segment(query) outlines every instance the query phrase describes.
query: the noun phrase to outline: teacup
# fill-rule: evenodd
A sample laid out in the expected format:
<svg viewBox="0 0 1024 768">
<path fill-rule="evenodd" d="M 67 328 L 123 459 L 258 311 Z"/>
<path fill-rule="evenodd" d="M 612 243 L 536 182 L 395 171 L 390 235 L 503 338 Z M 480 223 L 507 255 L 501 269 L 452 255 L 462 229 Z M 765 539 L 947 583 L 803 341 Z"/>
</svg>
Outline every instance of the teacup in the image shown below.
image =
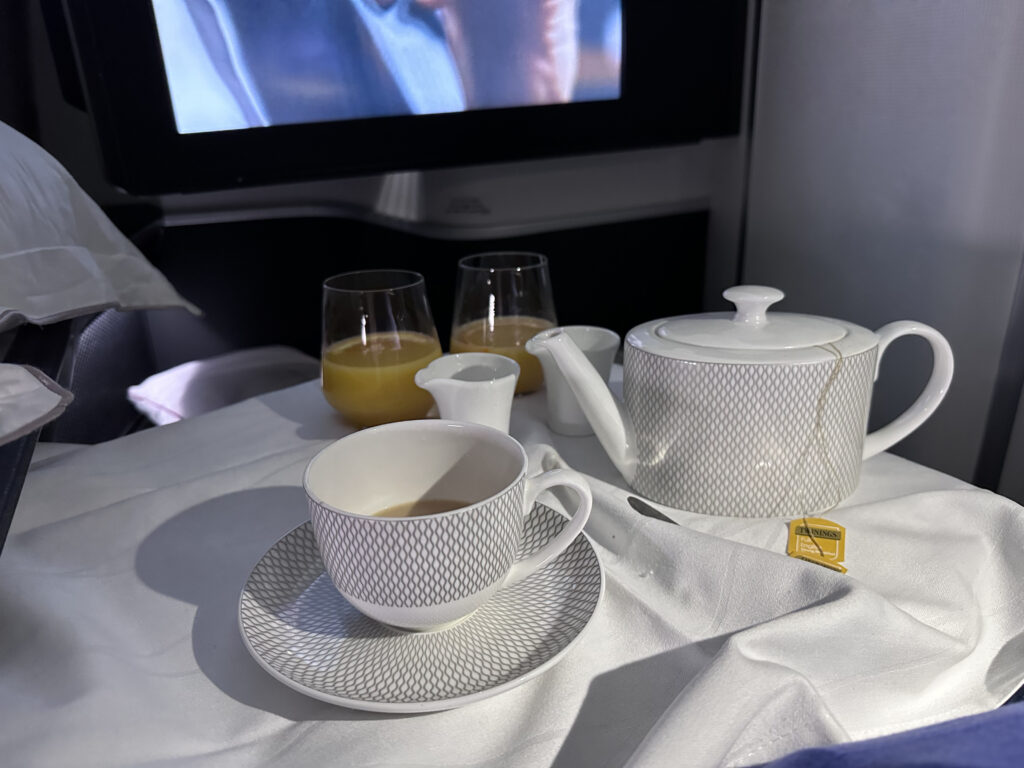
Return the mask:
<svg viewBox="0 0 1024 768">
<path fill-rule="evenodd" d="M 420 420 L 394 423 L 367 429 L 336 441 L 317 454 L 306 468 L 303 483 L 308 499 L 313 528 L 324 564 L 336 588 L 357 610 L 382 623 L 410 630 L 439 630 L 468 616 L 502 588 L 522 580 L 563 552 L 582 531 L 591 510 L 591 491 L 585 479 L 573 470 L 557 469 L 527 478 L 527 455 L 516 439 L 496 429 L 478 424 L 443 420 Z M 517 560 L 525 516 L 542 490 L 561 485 L 576 491 L 578 506 L 562 530 L 537 552 Z"/>
</svg>

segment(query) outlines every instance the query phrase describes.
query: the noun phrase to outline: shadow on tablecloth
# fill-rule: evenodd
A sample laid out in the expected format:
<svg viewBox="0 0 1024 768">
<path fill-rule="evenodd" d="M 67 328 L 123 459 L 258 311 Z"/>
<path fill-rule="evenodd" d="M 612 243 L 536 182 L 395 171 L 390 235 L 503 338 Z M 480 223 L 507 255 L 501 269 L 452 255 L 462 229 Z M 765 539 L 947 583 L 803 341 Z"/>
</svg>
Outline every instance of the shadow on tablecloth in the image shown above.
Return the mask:
<svg viewBox="0 0 1024 768">
<path fill-rule="evenodd" d="M 728 637 L 722 636 L 676 648 L 609 671 L 594 678 L 572 727 L 551 768 L 576 768 L 580 766 L 624 766 L 639 745 L 679 694 L 682 688 L 719 650 Z M 681 755 L 679 765 L 686 764 L 686 757 Z"/>
<path fill-rule="evenodd" d="M 253 566 L 279 538 L 309 517 L 304 493 L 299 487 L 270 487 L 230 493 L 186 509 L 157 528 L 141 542 L 136 558 L 136 571 L 143 582 L 161 593 L 197 605 L 192 631 L 192 645 L 196 661 L 203 674 L 224 693 L 243 704 L 295 721 L 389 719 L 395 717 L 346 709 L 307 697 L 278 682 L 259 666 L 245 648 L 239 631 L 237 614 L 239 595 Z"/>
</svg>

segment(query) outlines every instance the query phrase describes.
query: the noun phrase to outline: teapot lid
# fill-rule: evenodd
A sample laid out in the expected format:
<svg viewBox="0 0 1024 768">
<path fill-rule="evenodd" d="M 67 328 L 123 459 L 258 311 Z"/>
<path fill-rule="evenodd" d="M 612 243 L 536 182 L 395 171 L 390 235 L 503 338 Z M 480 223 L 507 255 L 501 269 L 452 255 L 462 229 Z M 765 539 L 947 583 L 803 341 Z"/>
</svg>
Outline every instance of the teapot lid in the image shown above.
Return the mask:
<svg viewBox="0 0 1024 768">
<path fill-rule="evenodd" d="M 865 351 L 878 344 L 876 335 L 863 327 L 840 320 L 801 314 L 768 312 L 770 306 L 785 297 L 782 291 L 767 286 L 743 285 L 727 289 L 722 295 L 736 305 L 736 311 L 696 314 L 654 321 L 639 326 L 629 333 L 628 343 L 654 353 L 676 358 L 705 362 L 755 363 L 791 363 L 816 362 L 839 355 L 846 356 Z"/>
</svg>

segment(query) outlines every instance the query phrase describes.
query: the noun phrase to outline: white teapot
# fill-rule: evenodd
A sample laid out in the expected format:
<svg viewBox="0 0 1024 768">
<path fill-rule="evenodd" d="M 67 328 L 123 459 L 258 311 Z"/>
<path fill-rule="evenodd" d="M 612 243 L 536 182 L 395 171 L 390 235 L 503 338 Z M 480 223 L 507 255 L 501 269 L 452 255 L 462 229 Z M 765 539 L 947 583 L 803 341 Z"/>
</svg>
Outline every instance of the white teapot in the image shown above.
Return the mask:
<svg viewBox="0 0 1024 768">
<path fill-rule="evenodd" d="M 558 366 L 570 385 L 602 445 L 627 482 L 640 494 L 669 506 L 707 514 L 757 517 L 806 515 L 833 507 L 856 488 L 862 460 L 885 450 L 915 430 L 935 411 L 948 390 L 954 367 L 952 351 L 946 339 L 932 327 L 911 321 L 892 322 L 875 332 L 838 319 L 766 311 L 785 294 L 765 286 L 736 286 L 723 292 L 737 311 L 697 314 L 651 321 L 631 329 L 624 342 L 623 402 L 618 402 L 569 337 L 555 327 L 529 340 L 526 351 Z M 930 379 L 915 403 L 889 424 L 865 436 L 872 390 L 882 354 L 893 340 L 903 335 L 920 335 L 929 342 L 935 355 Z"/>
</svg>

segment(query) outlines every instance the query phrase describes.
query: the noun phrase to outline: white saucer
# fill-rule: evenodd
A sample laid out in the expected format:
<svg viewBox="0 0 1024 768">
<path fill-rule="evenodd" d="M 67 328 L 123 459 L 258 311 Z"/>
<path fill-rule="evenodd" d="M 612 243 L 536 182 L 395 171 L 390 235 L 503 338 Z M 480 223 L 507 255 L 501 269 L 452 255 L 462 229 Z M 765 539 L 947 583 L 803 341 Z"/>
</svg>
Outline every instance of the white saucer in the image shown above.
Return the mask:
<svg viewBox="0 0 1024 768">
<path fill-rule="evenodd" d="M 350 708 L 382 712 L 422 712 L 454 708 L 502 693 L 542 673 L 560 660 L 589 624 L 603 592 L 603 573 L 595 551 L 586 536 L 579 536 L 569 548 L 544 568 L 498 594 L 468 618 L 446 630 L 427 633 L 409 633 L 385 626 L 360 614 L 336 590 L 323 567 L 311 526 L 307 521 L 287 534 L 264 555 L 248 578 L 239 602 L 239 622 L 244 643 L 257 662 L 275 678 L 305 695 Z M 536 551 L 561 529 L 566 519 L 550 508 L 538 503 L 527 517 L 522 540 L 522 557 Z"/>
</svg>

